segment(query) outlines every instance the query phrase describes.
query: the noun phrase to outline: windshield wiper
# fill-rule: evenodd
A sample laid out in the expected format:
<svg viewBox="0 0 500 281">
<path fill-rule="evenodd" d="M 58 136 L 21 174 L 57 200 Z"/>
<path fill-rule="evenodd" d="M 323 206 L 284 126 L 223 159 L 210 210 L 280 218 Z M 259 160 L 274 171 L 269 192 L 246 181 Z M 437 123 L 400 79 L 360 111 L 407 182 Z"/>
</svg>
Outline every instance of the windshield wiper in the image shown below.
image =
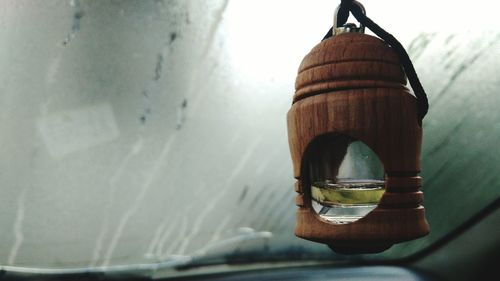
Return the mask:
<svg viewBox="0 0 500 281">
<path fill-rule="evenodd" d="M 42 268 L 7 266 L 0 266 L 0 277 L 8 279 L 11 278 L 16 280 L 21 279 L 31 280 L 39 278 L 42 275 L 47 277 L 56 276 L 66 276 L 71 279 L 72 278 L 82 277 L 99 279 L 103 276 L 124 278 L 128 277 L 139 278 L 149 278 L 159 271 L 173 270 L 185 269 L 195 267 L 225 263 L 231 260 L 230 257 L 236 253 L 243 253 L 239 248 L 245 244 L 254 241 L 260 241 L 263 247 L 266 248 L 268 240 L 273 236 L 271 232 L 267 231 L 256 231 L 251 228 L 245 227 L 239 229 L 237 234 L 229 238 L 211 243 L 189 255 L 171 255 L 166 259 L 156 263 L 152 263 L 125 265 L 118 265 L 98 267 L 74 268 Z M 256 245 L 254 242 L 250 248 L 255 249 Z"/>
<path fill-rule="evenodd" d="M 260 231 L 258 232 L 251 228 L 246 227 L 238 229 L 238 234 L 233 236 L 210 244 L 196 251 L 190 256 L 179 257 L 175 258 L 180 262 L 176 265 L 169 267 L 179 270 L 183 270 L 203 266 L 223 264 L 232 264 L 238 260 L 242 260 L 242 257 L 246 256 L 250 257 L 255 256 L 256 252 L 262 253 L 267 252 L 269 239 L 273 236 L 271 232 L 267 231 Z M 259 248 L 256 244 L 257 240 L 262 247 L 261 251 L 255 250 Z M 241 249 L 245 247 L 245 246 L 251 248 L 251 250 Z M 252 245 L 244 245 L 250 243 Z"/>
</svg>

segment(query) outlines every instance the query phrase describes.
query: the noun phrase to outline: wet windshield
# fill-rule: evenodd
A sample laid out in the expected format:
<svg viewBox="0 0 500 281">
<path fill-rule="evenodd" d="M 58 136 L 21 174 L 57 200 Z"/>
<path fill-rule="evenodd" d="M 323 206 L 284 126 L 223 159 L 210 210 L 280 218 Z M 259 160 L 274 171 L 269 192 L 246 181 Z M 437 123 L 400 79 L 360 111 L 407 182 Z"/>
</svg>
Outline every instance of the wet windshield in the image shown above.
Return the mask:
<svg viewBox="0 0 500 281">
<path fill-rule="evenodd" d="M 52 0 L 48 1 L 4 0 L 0 4 L 0 59 L 2 66 L 0 105 L 0 188 L 2 201 L 0 216 L 0 264 L 11 267 L 62 269 L 135 265 L 187 266 L 204 258 L 212 263 L 311 260 L 343 260 L 361 257 L 336 255 L 325 246 L 296 238 L 293 233 L 295 223 L 294 186 L 285 118 L 291 103 L 298 66 L 304 55 L 321 40 L 331 24 L 336 1 L 116 1 Z M 426 11 L 425 5 L 447 5 L 430 1 L 364 1 L 368 15 L 399 38 L 410 54 L 429 96 L 431 108 L 424 122 L 423 165 L 425 204 L 431 234 L 415 241 L 399 244 L 384 253 L 361 258 L 402 258 L 429 247 L 500 196 L 499 152 L 497 146 L 500 130 L 498 60 L 500 56 L 500 33 L 485 11 L 474 20 L 482 26 L 463 23 L 468 5 L 453 1 L 454 13 L 446 17 Z"/>
</svg>

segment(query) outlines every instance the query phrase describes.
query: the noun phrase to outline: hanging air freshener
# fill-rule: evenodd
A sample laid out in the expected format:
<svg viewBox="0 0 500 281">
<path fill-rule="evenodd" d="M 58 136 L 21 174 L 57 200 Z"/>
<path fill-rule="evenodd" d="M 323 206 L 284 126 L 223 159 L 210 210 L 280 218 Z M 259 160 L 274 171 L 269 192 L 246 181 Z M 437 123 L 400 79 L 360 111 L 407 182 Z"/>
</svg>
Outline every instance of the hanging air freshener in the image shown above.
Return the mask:
<svg viewBox="0 0 500 281">
<path fill-rule="evenodd" d="M 288 133 L 294 171 L 297 181 L 295 191 L 299 193 L 295 200 L 298 207 L 295 234 L 299 237 L 329 245 L 334 251 L 342 253 L 366 253 L 383 251 L 396 243 L 413 239 L 426 235 L 429 231 L 422 203 L 420 168 L 420 155 L 422 134 L 421 121 L 427 111 L 427 98 L 405 50 L 397 40 L 366 17 L 364 9 L 359 2 L 345 1 L 337 8 L 331 33 L 304 58 L 299 68 L 293 104 L 288 114 Z M 350 11 L 360 23 L 359 27 L 353 24 L 344 24 Z M 415 93 L 414 97 L 405 86 L 407 75 Z M 383 39 L 363 34 L 365 26 Z"/>
</svg>

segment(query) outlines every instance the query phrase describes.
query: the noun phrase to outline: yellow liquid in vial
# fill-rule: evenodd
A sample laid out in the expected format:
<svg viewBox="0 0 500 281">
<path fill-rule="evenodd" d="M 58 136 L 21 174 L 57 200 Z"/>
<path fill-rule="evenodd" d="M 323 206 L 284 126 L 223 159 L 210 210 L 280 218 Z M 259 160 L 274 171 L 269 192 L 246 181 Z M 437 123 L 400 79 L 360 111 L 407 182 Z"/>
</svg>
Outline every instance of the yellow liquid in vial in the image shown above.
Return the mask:
<svg viewBox="0 0 500 281">
<path fill-rule="evenodd" d="M 316 182 L 311 186 L 312 198 L 323 205 L 335 205 L 339 204 L 343 205 L 360 204 L 378 204 L 384 192 L 384 181 L 345 181 L 347 182 L 328 183 Z"/>
<path fill-rule="evenodd" d="M 356 221 L 375 209 L 384 193 L 384 181 L 374 180 L 345 180 L 336 182 L 315 182 L 311 187 L 311 191 L 313 207 L 320 217 L 333 223 L 340 224 L 348 223 Z"/>
</svg>

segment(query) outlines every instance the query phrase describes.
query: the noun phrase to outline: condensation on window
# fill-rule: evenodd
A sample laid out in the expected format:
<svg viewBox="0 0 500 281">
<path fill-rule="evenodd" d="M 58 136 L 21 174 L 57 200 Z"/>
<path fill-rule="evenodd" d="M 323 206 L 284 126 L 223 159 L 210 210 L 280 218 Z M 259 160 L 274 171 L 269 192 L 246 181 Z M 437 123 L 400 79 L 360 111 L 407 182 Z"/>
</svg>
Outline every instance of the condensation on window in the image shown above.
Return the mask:
<svg viewBox="0 0 500 281">
<path fill-rule="evenodd" d="M 218 253 L 253 251 L 265 256 L 275 253 L 290 257 L 333 257 L 328 247 L 294 237 L 295 212 L 292 169 L 288 147 L 285 117 L 291 103 L 296 72 L 301 59 L 323 36 L 331 24 L 335 1 L 231 1 L 227 0 L 207 1 L 157 0 L 153 1 L 83 0 L 3 0 L 0 4 L 0 164 L 0 265 L 62 268 L 152 263 L 203 254 L 217 249 Z M 427 13 L 425 0 L 396 3 L 392 1 L 364 1 L 369 15 L 399 38 L 408 50 L 430 98 L 430 111 L 424 122 L 423 167 L 425 205 L 432 232 L 428 237 L 394 247 L 381 257 L 399 257 L 417 251 L 443 236 L 500 194 L 498 166 L 500 155 L 497 147 L 500 130 L 498 60 L 500 56 L 500 32 L 485 20 L 497 18 L 484 16 L 489 11 L 463 16 L 469 6 L 453 1 L 454 8 L 447 18 Z M 464 29 L 462 20 L 477 16 L 480 24 Z M 392 12 L 409 8 L 413 13 Z"/>
</svg>

